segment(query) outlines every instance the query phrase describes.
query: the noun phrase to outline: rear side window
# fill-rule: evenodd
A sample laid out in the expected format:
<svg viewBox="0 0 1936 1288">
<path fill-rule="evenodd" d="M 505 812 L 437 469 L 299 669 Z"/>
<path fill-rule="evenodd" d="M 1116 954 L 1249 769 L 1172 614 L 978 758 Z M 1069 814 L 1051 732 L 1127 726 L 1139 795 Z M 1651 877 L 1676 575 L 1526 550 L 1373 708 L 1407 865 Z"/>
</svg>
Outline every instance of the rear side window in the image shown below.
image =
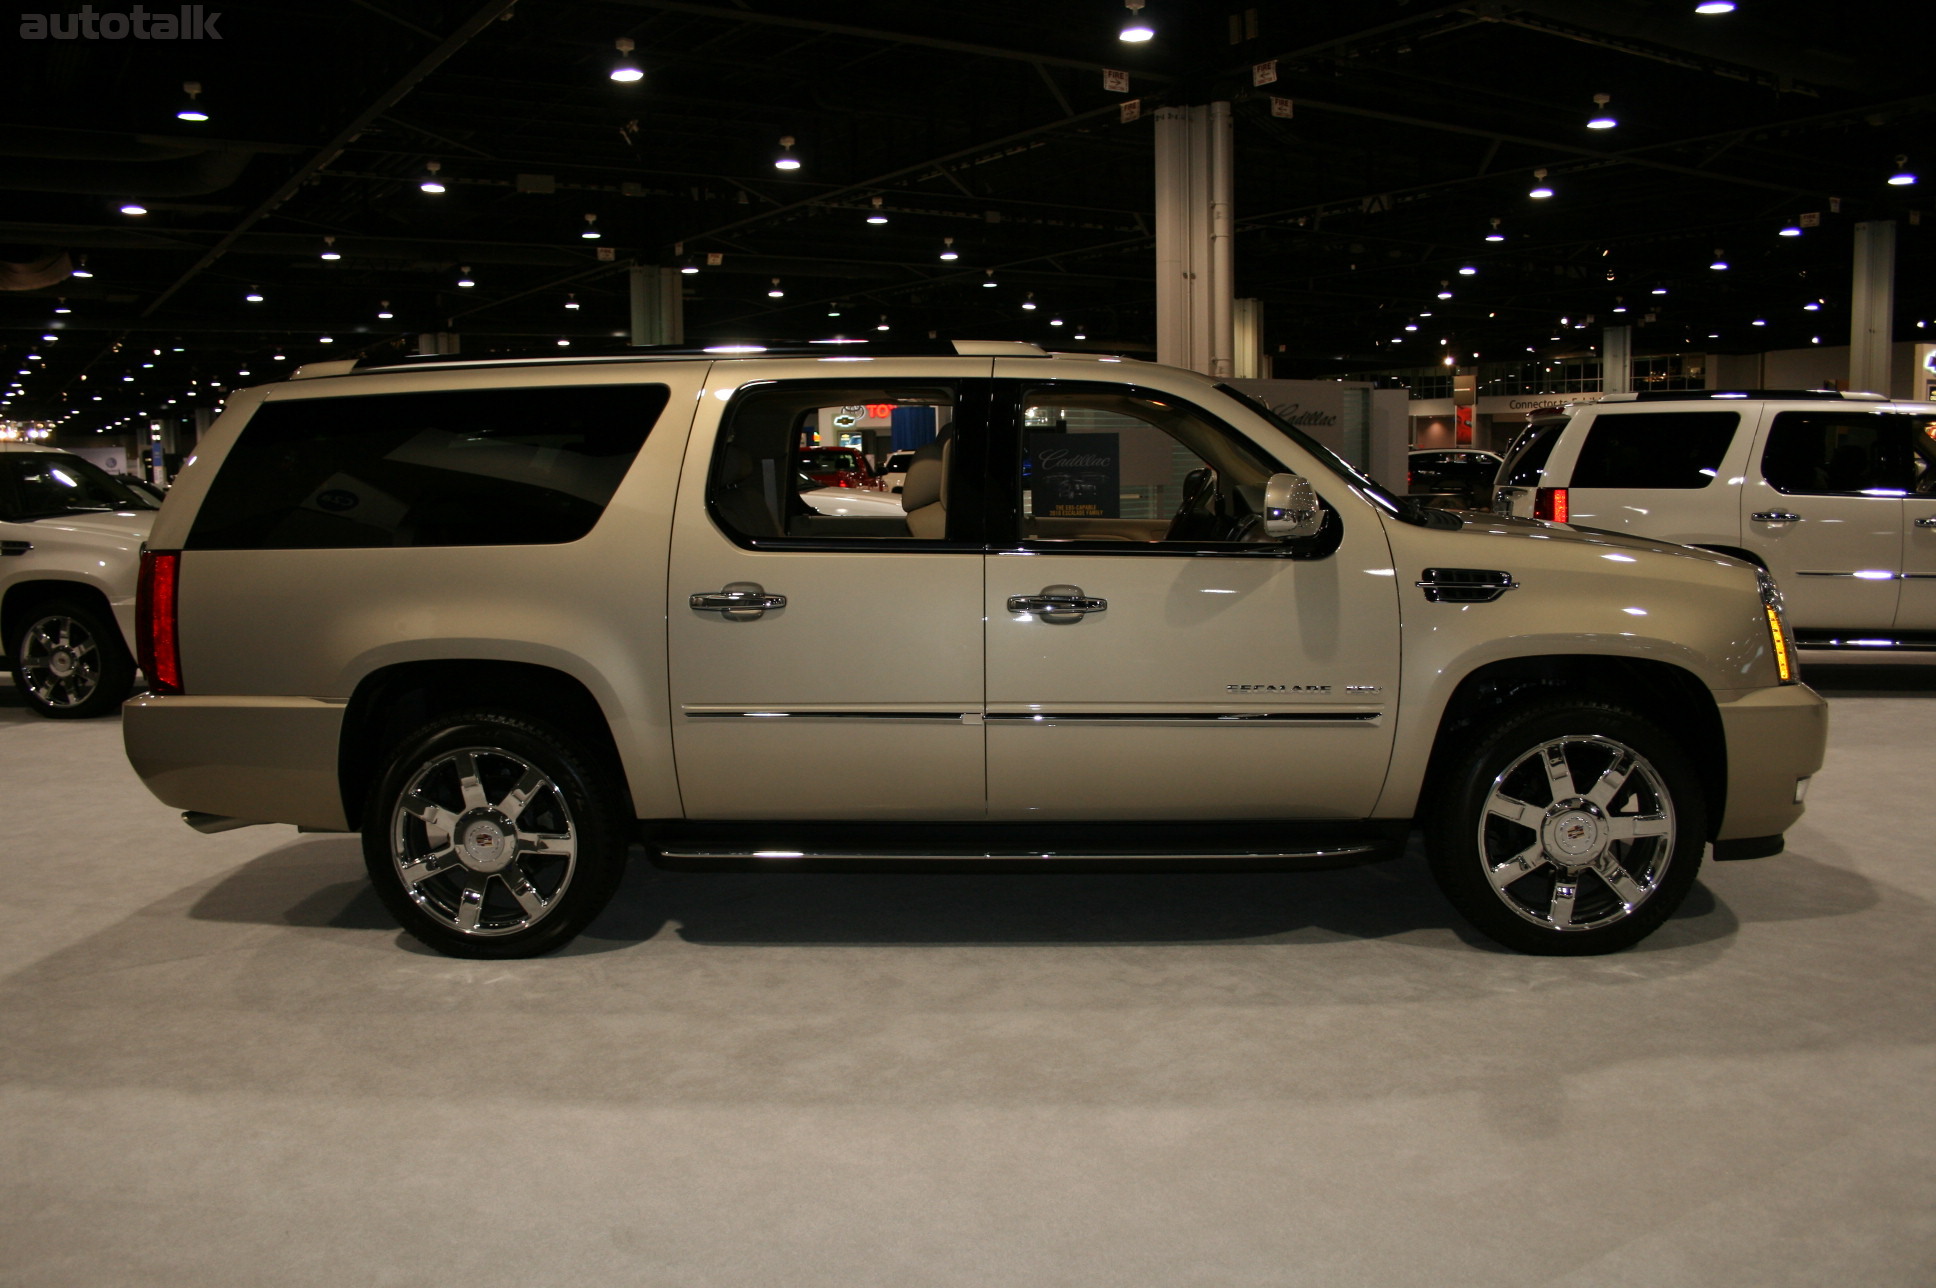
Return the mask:
<svg viewBox="0 0 1936 1288">
<path fill-rule="evenodd" d="M 1698 489 L 1712 484 L 1739 422 L 1739 414 L 1731 411 L 1689 411 L 1603 415 L 1595 418 L 1580 449 L 1569 483 L 1575 488 Z"/>
<path fill-rule="evenodd" d="M 407 393 L 267 402 L 258 408 L 223 463 L 185 543 L 191 549 L 289 549 L 548 544 L 579 540 L 595 525 L 669 397 L 664 385 L 604 385 Z"/>
<path fill-rule="evenodd" d="M 1922 418 L 1896 413 L 1782 412 L 1775 417 L 1763 456 L 1763 472 L 1771 486 L 1786 494 L 1834 494 L 1902 496 L 1921 490 L 1919 475 L 1926 472 L 1927 462 L 1917 446 L 1928 441 Z"/>
</svg>

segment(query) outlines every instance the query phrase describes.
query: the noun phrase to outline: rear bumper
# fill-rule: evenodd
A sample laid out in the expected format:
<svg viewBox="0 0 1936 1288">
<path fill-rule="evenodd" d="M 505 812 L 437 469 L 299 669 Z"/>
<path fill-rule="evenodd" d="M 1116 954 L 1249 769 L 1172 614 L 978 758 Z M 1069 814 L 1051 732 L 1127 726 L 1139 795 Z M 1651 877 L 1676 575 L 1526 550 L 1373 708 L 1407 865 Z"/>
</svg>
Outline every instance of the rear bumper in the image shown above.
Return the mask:
<svg viewBox="0 0 1936 1288">
<path fill-rule="evenodd" d="M 1717 841 L 1776 837 L 1800 818 L 1804 808 L 1799 798 L 1803 781 L 1819 770 L 1825 755 L 1828 719 L 1827 703 L 1805 684 L 1715 693 L 1725 737 L 1728 773 L 1727 797 L 1716 836 Z"/>
<path fill-rule="evenodd" d="M 300 698 L 167 696 L 141 695 L 123 707 L 124 745 L 133 768 L 156 798 L 179 809 L 245 821 L 285 823 L 320 830 L 347 830 L 339 781 L 338 754 L 345 704 Z"/>
</svg>

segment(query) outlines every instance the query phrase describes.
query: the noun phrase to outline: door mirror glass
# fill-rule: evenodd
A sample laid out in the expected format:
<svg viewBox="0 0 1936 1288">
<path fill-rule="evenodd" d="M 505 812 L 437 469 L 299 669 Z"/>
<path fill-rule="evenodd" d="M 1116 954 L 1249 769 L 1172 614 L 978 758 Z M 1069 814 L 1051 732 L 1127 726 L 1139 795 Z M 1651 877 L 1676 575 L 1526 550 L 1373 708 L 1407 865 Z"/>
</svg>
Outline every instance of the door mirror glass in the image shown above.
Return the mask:
<svg viewBox="0 0 1936 1288">
<path fill-rule="evenodd" d="M 1269 537 L 1280 539 L 1294 539 L 1315 536 L 1323 526 L 1324 517 L 1322 507 L 1309 481 L 1299 475 L 1288 473 L 1275 473 L 1267 480 L 1265 497 L 1264 530 Z"/>
</svg>

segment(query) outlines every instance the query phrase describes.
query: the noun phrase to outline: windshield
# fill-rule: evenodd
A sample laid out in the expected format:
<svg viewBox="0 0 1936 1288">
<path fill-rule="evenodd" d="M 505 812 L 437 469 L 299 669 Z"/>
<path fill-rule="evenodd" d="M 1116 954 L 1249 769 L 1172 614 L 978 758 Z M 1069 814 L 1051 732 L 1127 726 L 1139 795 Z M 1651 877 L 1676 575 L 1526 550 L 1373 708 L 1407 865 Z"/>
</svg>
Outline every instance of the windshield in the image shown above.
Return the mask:
<svg viewBox="0 0 1936 1288">
<path fill-rule="evenodd" d="M 1409 498 L 1394 493 L 1300 429 L 1279 416 L 1262 399 L 1224 383 L 1216 387 L 1222 392 L 1235 398 L 1257 413 L 1307 451 L 1367 499 L 1403 522 L 1428 527 L 1455 528 L 1463 525 L 1451 512 L 1430 509 Z"/>
<path fill-rule="evenodd" d="M 19 519 L 28 520 L 69 514 L 159 509 L 158 503 L 133 491 L 84 458 L 61 452 L 8 453 L 0 454 L 0 466 L 11 483 Z"/>
</svg>

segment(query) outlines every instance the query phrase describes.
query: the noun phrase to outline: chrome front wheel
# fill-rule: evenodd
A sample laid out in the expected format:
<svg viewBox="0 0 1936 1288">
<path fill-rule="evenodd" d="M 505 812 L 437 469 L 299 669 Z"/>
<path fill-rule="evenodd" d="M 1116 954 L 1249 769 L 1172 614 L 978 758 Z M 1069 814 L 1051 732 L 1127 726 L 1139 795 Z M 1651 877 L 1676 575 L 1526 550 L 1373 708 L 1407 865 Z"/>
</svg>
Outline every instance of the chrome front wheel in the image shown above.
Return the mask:
<svg viewBox="0 0 1936 1288">
<path fill-rule="evenodd" d="M 55 718 L 85 718 L 106 714 L 119 708 L 133 686 L 134 664 L 113 620 L 85 604 L 56 601 L 39 608 L 14 644 L 11 661 L 16 686 L 29 706 L 44 716 Z"/>
<path fill-rule="evenodd" d="M 1490 938 L 1523 951 L 1570 955 L 1613 951 L 1638 942 L 1671 916 L 1695 880 L 1706 839 L 1704 803 L 1698 779 L 1674 738 L 1635 713 L 1593 702 L 1558 702 L 1509 711 L 1494 729 L 1453 750 L 1457 769 L 1443 775 L 1424 822 L 1434 875 L 1454 906 Z"/>
</svg>

